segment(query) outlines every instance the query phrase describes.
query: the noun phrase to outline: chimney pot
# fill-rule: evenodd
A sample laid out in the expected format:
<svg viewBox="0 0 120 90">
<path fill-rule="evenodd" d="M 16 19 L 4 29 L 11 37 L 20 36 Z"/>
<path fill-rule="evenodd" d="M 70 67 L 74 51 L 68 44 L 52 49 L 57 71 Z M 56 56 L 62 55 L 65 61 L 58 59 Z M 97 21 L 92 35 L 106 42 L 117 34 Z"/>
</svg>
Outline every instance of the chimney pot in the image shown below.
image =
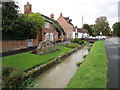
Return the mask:
<svg viewBox="0 0 120 90">
<path fill-rule="evenodd" d="M 61 11 L 60 16 L 62 16 L 62 12 Z"/>
<path fill-rule="evenodd" d="M 53 12 L 50 16 L 50 18 L 54 20 L 54 15 Z"/>
</svg>

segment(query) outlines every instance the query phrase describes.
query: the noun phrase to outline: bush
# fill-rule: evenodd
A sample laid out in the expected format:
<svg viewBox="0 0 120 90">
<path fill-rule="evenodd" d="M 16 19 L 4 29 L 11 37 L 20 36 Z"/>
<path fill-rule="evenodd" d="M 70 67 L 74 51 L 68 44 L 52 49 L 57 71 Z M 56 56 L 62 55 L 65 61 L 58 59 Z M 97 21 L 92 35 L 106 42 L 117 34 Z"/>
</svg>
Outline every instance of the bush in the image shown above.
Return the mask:
<svg viewBox="0 0 120 90">
<path fill-rule="evenodd" d="M 79 39 L 77 38 L 76 38 L 70 42 L 77 43 L 78 43 Z"/>
<path fill-rule="evenodd" d="M 21 72 L 17 69 L 13 67 L 7 66 L 3 66 L 2 69 L 2 77 L 3 81 L 2 86 L 4 88 L 8 88 L 14 86 L 12 85 L 17 83 L 20 81 L 17 82 L 16 80 L 20 79 L 18 80 L 22 79 L 22 77 L 23 77 Z"/>
<path fill-rule="evenodd" d="M 79 46 L 79 44 L 75 43 L 68 43 L 70 44 L 66 44 L 65 46 L 71 48 L 75 48 Z"/>
<path fill-rule="evenodd" d="M 27 88 L 34 87 L 36 84 L 36 82 L 34 78 L 30 77 L 26 80 L 24 81 L 23 81 L 21 85 L 20 84 L 19 88 Z"/>
<path fill-rule="evenodd" d="M 84 44 L 84 42 L 85 41 L 81 40 L 79 41 L 78 42 L 79 46 L 80 45 Z"/>
<path fill-rule="evenodd" d="M 80 45 L 84 44 L 84 40 L 81 40 L 77 38 L 76 38 L 70 42 L 77 43 Z"/>
</svg>

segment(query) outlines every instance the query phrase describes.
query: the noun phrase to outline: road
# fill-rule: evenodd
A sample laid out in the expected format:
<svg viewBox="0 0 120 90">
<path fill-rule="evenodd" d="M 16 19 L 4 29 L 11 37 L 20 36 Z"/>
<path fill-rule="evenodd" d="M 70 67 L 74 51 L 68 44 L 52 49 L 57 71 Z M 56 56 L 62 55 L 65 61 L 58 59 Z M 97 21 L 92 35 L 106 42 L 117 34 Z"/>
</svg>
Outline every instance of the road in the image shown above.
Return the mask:
<svg viewBox="0 0 120 90">
<path fill-rule="evenodd" d="M 105 40 L 105 44 L 106 52 L 108 60 L 108 70 L 107 74 L 109 81 L 107 86 L 109 87 L 107 88 L 118 88 L 118 61 L 120 57 L 118 53 L 119 50 L 120 52 L 120 44 L 118 42 L 118 38 L 109 38 Z"/>
</svg>

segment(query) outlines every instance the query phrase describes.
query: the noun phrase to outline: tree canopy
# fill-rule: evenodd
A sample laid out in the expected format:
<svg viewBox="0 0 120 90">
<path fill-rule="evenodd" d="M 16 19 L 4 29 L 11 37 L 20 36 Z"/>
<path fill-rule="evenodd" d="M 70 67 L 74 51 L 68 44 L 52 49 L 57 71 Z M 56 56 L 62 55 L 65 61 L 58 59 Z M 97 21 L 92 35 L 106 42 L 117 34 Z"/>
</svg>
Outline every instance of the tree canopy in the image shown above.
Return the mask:
<svg viewBox="0 0 120 90">
<path fill-rule="evenodd" d="M 12 27 L 17 19 L 18 19 L 19 16 L 18 11 L 18 5 L 15 4 L 15 2 L 1 2 L 2 4 L 2 26 L 3 24 L 2 28 L 3 32 L 6 32 L 12 30 Z"/>
<path fill-rule="evenodd" d="M 88 30 L 88 32 L 90 35 L 91 37 L 92 35 L 92 30 L 90 26 L 91 25 L 85 24 L 83 26 L 84 29 Z"/>
<path fill-rule="evenodd" d="M 45 22 L 40 13 L 34 13 L 30 15 L 24 14 L 22 14 L 18 13 L 18 6 L 14 3 L 16 2 L 2 2 L 2 16 L 3 14 L 2 19 L 3 19 L 2 22 L 2 39 L 5 40 L 14 40 L 12 39 L 17 40 L 26 39 L 35 37 L 35 35 L 37 32 L 39 30 L 44 26 Z"/>
<path fill-rule="evenodd" d="M 120 22 L 115 22 L 117 23 L 114 23 L 112 27 L 113 29 L 113 34 L 119 36 L 120 36 Z"/>
</svg>

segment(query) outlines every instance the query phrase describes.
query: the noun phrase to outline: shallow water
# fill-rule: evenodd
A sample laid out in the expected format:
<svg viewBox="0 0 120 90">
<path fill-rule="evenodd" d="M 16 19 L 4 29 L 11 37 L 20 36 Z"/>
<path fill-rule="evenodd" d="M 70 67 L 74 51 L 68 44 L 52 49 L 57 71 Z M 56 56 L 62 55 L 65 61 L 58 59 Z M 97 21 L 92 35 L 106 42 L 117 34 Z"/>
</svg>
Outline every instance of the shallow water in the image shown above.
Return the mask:
<svg viewBox="0 0 120 90">
<path fill-rule="evenodd" d="M 76 65 L 77 62 L 79 62 L 83 61 L 84 55 L 86 55 L 88 52 L 87 48 L 90 46 L 86 46 L 84 47 L 81 49 L 80 49 L 69 56 L 62 60 L 62 63 L 58 64 L 57 64 L 46 71 L 39 75 L 35 78 L 37 82 L 37 84 L 36 88 L 65 88 L 69 82 L 72 77 L 75 73 L 78 67 Z"/>
</svg>

